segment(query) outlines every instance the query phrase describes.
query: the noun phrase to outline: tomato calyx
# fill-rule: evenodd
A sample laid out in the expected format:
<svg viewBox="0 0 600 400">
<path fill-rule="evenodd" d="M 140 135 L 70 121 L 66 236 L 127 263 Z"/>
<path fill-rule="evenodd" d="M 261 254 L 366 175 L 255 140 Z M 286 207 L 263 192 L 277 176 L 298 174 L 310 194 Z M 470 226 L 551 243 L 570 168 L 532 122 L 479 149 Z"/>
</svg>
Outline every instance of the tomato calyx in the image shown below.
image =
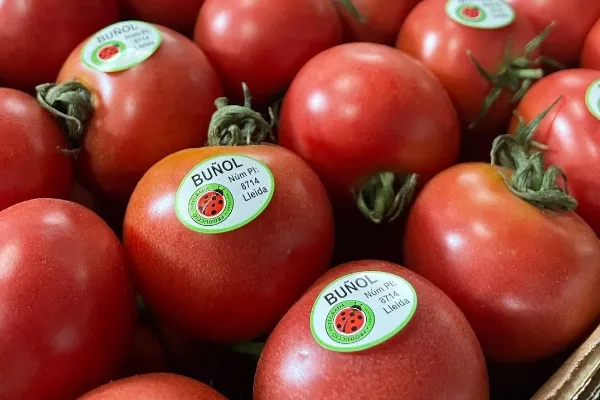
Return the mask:
<svg viewBox="0 0 600 400">
<path fill-rule="evenodd" d="M 492 164 L 501 166 L 513 171 L 510 177 L 500 171 L 509 190 L 515 195 L 542 210 L 561 211 L 565 212 L 576 210 L 578 202 L 570 195 L 566 175 L 557 165 L 551 165 L 544 169 L 544 159 L 542 151 L 528 152 L 516 136 L 507 134 L 496 137 L 491 154 Z M 559 180 L 563 182 L 562 187 L 558 182 Z"/>
<path fill-rule="evenodd" d="M 514 136 L 527 153 L 534 149 L 545 151 L 549 148 L 547 146 L 534 140 L 533 137 L 541 122 L 555 105 L 563 98 L 560 95 L 552 104 L 545 109 L 531 121 L 527 125 L 523 120 L 522 116 L 515 111 L 514 114 L 517 119 L 518 123 L 514 133 Z"/>
<path fill-rule="evenodd" d="M 376 224 L 385 224 L 393 222 L 401 215 L 403 211 L 412 200 L 416 189 L 419 178 L 417 174 L 396 174 L 392 172 L 381 172 L 369 178 L 363 186 L 358 190 L 353 192 L 359 209 L 363 215 Z"/>
<path fill-rule="evenodd" d="M 512 95 L 510 100 L 511 104 L 516 104 L 521 100 L 533 83 L 535 81 L 540 79 L 544 76 L 545 72 L 540 66 L 545 63 L 559 69 L 565 68 L 557 62 L 549 58 L 541 56 L 534 60 L 531 59 L 532 55 L 541 45 L 557 24 L 553 21 L 546 29 L 528 43 L 524 49 L 524 55 L 519 57 L 514 57 L 512 53 L 512 42 L 509 40 L 506 45 L 504 59 L 495 73 L 489 72 L 480 64 L 471 51 L 467 51 L 468 56 L 477 69 L 480 75 L 492 84 L 493 87 L 484 100 L 481 111 L 474 121 L 471 122 L 468 128 L 470 130 L 474 129 L 485 117 L 496 102 L 506 91 Z"/>
<path fill-rule="evenodd" d="M 339 1 L 341 5 L 345 7 L 361 24 L 363 24 L 367 22 L 367 20 L 360 12 L 352 2 L 351 0 L 336 0 L 334 1 Z"/>
<path fill-rule="evenodd" d="M 87 121 L 93 110 L 92 100 L 90 91 L 86 87 L 80 83 L 75 81 L 71 81 L 60 84 L 48 83 L 36 86 L 37 99 L 40 105 L 60 120 L 61 120 L 66 137 L 69 144 L 69 149 L 64 150 L 76 155 L 79 149 L 84 135 Z"/>
<path fill-rule="evenodd" d="M 267 122 L 260 113 L 253 110 L 251 106 L 251 95 L 248 87 L 245 83 L 241 83 L 244 95 L 244 105 L 242 106 L 229 104 L 229 100 L 225 97 L 221 97 L 215 100 L 215 106 L 218 108 L 212 116 L 208 131 L 208 138 L 207 142 L 209 146 L 226 146 L 249 145 L 257 145 L 268 139 L 274 140 L 273 133 L 273 129 L 275 122 L 275 118 L 272 108 L 269 109 L 271 123 Z"/>
</svg>

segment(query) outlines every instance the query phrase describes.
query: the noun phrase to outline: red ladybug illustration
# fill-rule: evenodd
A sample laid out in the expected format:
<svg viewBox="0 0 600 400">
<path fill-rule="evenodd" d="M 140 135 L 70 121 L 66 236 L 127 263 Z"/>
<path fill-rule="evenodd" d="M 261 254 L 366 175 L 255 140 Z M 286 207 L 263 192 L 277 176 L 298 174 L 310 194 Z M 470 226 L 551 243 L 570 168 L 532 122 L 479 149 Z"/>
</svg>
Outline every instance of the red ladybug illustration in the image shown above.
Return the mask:
<svg viewBox="0 0 600 400">
<path fill-rule="evenodd" d="M 467 6 L 469 7 L 464 7 L 461 11 L 462 15 L 467 18 L 472 19 L 476 19 L 480 17 L 480 9 L 474 6 Z"/>
<path fill-rule="evenodd" d="M 336 315 L 334 323 L 336 331 L 343 334 L 353 334 L 358 332 L 364 327 L 366 318 L 365 314 L 362 310 L 360 306 L 355 305 L 343 309 Z"/>
<path fill-rule="evenodd" d="M 203 216 L 209 218 L 213 218 L 219 216 L 225 208 L 226 204 L 226 200 L 221 190 L 217 189 L 216 190 L 207 192 L 200 197 L 197 204 L 198 212 Z"/>
<path fill-rule="evenodd" d="M 119 46 L 115 45 L 108 45 L 103 48 L 102 48 L 98 54 L 98 56 L 100 59 L 105 61 L 110 59 L 117 55 L 120 51 L 120 50 Z"/>
</svg>

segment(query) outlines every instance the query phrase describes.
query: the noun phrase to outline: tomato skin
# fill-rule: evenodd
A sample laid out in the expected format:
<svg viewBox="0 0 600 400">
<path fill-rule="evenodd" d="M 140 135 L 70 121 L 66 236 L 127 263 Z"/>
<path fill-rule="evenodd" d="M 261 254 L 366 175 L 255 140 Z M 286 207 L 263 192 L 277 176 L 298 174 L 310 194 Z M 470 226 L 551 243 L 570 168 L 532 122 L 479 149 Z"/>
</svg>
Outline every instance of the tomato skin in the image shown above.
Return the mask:
<svg viewBox="0 0 600 400">
<path fill-rule="evenodd" d="M 397 39 L 396 46 L 425 64 L 439 79 L 453 101 L 464 128 L 477 119 L 482 107 L 484 100 L 492 88 L 491 84 L 481 76 L 473 63 L 467 55 L 467 51 L 471 51 L 476 59 L 487 71 L 494 73 L 502 63 L 505 55 L 507 43 L 512 40 L 513 53 L 518 56 L 522 56 L 525 45 L 536 36 L 535 30 L 529 21 L 518 16 L 511 25 L 500 29 L 478 29 L 464 26 L 450 19 L 447 15 L 445 9 L 446 0 L 424 0 L 417 5 L 405 20 Z M 482 149 L 488 159 L 492 141 L 496 135 L 504 130 L 511 117 L 514 106 L 510 104 L 508 95 L 503 95 L 493 106 L 486 117 L 475 127 L 474 134 L 464 135 L 464 141 L 474 148 L 473 153 L 476 154 Z"/>
<path fill-rule="evenodd" d="M 208 127 L 214 108 L 214 100 L 222 95 L 222 89 L 216 73 L 205 56 L 192 41 L 172 30 L 158 26 L 163 36 L 162 43 L 154 54 L 140 65 L 122 72 L 109 74 L 93 70 L 83 64 L 80 55 L 84 43 L 75 49 L 65 63 L 58 78 L 58 84 L 75 79 L 84 85 L 93 93 L 94 114 L 88 124 L 76 167 L 78 181 L 91 191 L 115 200 L 126 201 L 140 178 L 152 165 L 167 155 L 182 149 L 204 145 Z M 166 80 L 165 71 L 172 71 Z"/>
<path fill-rule="evenodd" d="M 0 211 L 19 202 L 39 197 L 45 197 L 68 198 L 73 180 L 73 163 L 70 157 L 59 150 L 67 148 L 67 143 L 58 124 L 52 116 L 42 108 L 32 96 L 16 90 L 5 88 L 0 88 L 0 156 Z"/>
<path fill-rule="evenodd" d="M 564 96 L 550 111 L 539 126 L 533 138 L 549 147 L 545 154 L 545 159 L 548 164 L 555 164 L 562 168 L 567 175 L 572 194 L 579 202 L 576 212 L 600 235 L 600 120 L 590 113 L 586 105 L 586 91 L 591 84 L 600 78 L 600 70 L 571 69 L 553 73 L 537 83 L 523 99 L 517 110 L 526 123 L 535 118 L 561 96 Z M 511 123 L 511 132 L 515 129 L 517 122 L 516 116 Z"/>
<path fill-rule="evenodd" d="M 459 309 L 444 293 L 422 277 L 403 267 L 392 263 L 374 260 L 362 260 L 341 265 L 330 270 L 313 285 L 282 319 L 268 339 L 258 364 L 254 387 L 254 400 L 274 400 L 287 398 L 308 399 L 332 400 L 336 399 L 369 398 L 383 400 L 404 398 L 414 400 L 445 399 L 484 400 L 489 398 L 487 373 L 482 351 L 472 329 Z M 356 353 L 345 353 L 327 350 L 319 345 L 311 333 L 310 318 L 312 307 L 319 294 L 330 282 L 347 274 L 362 271 L 382 271 L 402 277 L 413 286 L 417 294 L 417 309 L 413 317 L 404 328 L 389 340 L 373 348 Z"/>
<path fill-rule="evenodd" d="M 600 70 L 600 17 L 596 23 L 590 31 L 584 43 L 582 52 L 581 57 L 581 68 Z"/>
<path fill-rule="evenodd" d="M 200 11 L 195 29 L 195 41 L 205 52 L 217 70 L 224 84 L 227 96 L 237 103 L 241 97 L 241 85 L 244 81 L 249 87 L 254 102 L 263 106 L 286 89 L 296 74 L 310 58 L 326 49 L 342 42 L 342 28 L 334 6 L 330 0 L 288 0 L 282 1 L 262 0 L 241 2 L 237 0 L 206 0 Z"/>
<path fill-rule="evenodd" d="M 115 400 L 117 399 L 128 400 L 227 400 L 226 398 L 207 385 L 187 377 L 173 374 L 163 373 L 151 373 L 131 377 L 112 382 L 100 387 L 85 395 L 79 398 L 79 400 Z"/>
<path fill-rule="evenodd" d="M 0 212 L 0 269 L 3 273 L 0 282 L 0 303 L 4 309 L 0 331 L 0 395 L 3 400 L 63 399 L 74 398 L 118 375 L 131 343 L 136 315 L 135 296 L 128 270 L 124 251 L 118 240 L 102 220 L 85 207 L 65 200 L 49 199 L 35 199 L 23 202 Z"/>
<path fill-rule="evenodd" d="M 120 0 L 121 11 L 125 18 L 130 19 L 140 20 L 165 26 L 181 33 L 189 37 L 192 35 L 198 14 L 204 0 L 179 0 L 175 1 L 165 0 Z"/>
<path fill-rule="evenodd" d="M 138 289 L 151 310 L 171 326 L 198 339 L 222 341 L 241 341 L 255 338 L 271 329 L 305 289 L 325 271 L 331 258 L 333 243 L 333 220 L 326 192 L 314 172 L 296 155 L 278 146 L 262 145 L 256 146 L 212 147 L 184 150 L 167 157 L 151 168 L 138 185 L 127 208 L 124 224 L 124 245 L 132 264 Z M 196 232 L 188 228 L 177 218 L 173 204 L 175 194 L 182 180 L 201 161 L 218 154 L 242 154 L 263 162 L 270 168 L 275 180 L 275 191 L 269 205 L 255 220 L 240 228 L 222 234 L 209 234 Z"/>
<path fill-rule="evenodd" d="M 0 2 L 0 41 L 2 48 L 0 55 L 0 80 L 4 85 L 32 93 L 36 85 L 54 81 L 62 64 L 72 50 L 86 37 L 119 19 L 117 0 L 90 0 L 82 1 L 60 0 L 36 0 L 26 2 L 4 1 Z"/>
<path fill-rule="evenodd" d="M 401 26 L 407 16 L 420 0 L 399 0 L 395 1 L 377 0 L 353 0 L 352 2 L 357 9 L 366 20 L 366 23 L 362 23 L 345 7 L 339 2 L 335 2 L 341 18 L 344 35 L 344 40 L 348 42 L 371 42 L 385 44 L 393 44 L 396 39 Z"/>
<path fill-rule="evenodd" d="M 600 16 L 600 2 L 584 0 L 557 1 L 551 0 L 539 0 L 535 1 L 525 0 L 505 0 L 515 8 L 516 12 L 529 19 L 533 24 L 537 33 L 541 33 L 551 22 L 555 21 L 556 25 L 553 31 L 543 43 L 543 54 L 558 61 L 569 68 L 577 65 L 585 38 L 596 21 Z"/>
<path fill-rule="evenodd" d="M 513 195 L 494 166 L 481 163 L 469 163 L 455 166 L 441 173 L 429 182 L 414 203 L 408 218 L 404 247 L 406 265 L 444 290 L 462 310 L 473 327 L 489 360 L 504 362 L 525 362 L 545 358 L 574 344 L 596 324 L 600 315 L 600 301 L 597 295 L 597 288 L 600 283 L 600 243 L 588 225 L 574 212 L 563 213 L 543 212 Z"/>
</svg>

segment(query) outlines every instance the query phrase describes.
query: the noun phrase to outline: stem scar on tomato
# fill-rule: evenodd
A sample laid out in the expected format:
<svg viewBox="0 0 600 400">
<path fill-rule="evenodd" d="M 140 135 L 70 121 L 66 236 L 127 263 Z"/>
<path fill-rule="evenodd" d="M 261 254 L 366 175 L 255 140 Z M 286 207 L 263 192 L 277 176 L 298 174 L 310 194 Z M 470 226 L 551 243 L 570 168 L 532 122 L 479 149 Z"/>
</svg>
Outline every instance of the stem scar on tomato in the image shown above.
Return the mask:
<svg viewBox="0 0 600 400">
<path fill-rule="evenodd" d="M 543 55 L 531 61 L 532 54 L 541 46 L 543 42 L 555 27 L 556 23 L 553 21 L 545 30 L 535 37 L 525 46 L 523 56 L 518 57 L 514 57 L 512 53 L 512 40 L 507 41 L 505 51 L 504 60 L 494 73 L 487 71 L 477 60 L 471 51 L 467 51 L 467 55 L 476 68 L 481 76 L 491 83 L 494 86 L 484 100 L 481 111 L 475 120 L 470 123 L 468 129 L 472 130 L 483 120 L 497 100 L 508 90 L 511 94 L 511 103 L 518 103 L 523 97 L 535 80 L 541 79 L 544 75 L 544 70 L 539 66 L 544 63 L 559 69 L 565 68 L 559 63 Z"/>
<path fill-rule="evenodd" d="M 225 97 L 221 97 L 215 100 L 217 110 L 213 115 L 209 126 L 207 143 L 211 146 L 230 146 L 259 144 L 268 139 L 274 140 L 273 129 L 276 119 L 272 108 L 268 108 L 271 122 L 267 122 L 260 113 L 253 110 L 251 106 L 251 95 L 248 87 L 246 83 L 242 83 L 242 88 L 244 95 L 244 105 L 242 106 L 229 104 L 229 100 Z"/>
</svg>

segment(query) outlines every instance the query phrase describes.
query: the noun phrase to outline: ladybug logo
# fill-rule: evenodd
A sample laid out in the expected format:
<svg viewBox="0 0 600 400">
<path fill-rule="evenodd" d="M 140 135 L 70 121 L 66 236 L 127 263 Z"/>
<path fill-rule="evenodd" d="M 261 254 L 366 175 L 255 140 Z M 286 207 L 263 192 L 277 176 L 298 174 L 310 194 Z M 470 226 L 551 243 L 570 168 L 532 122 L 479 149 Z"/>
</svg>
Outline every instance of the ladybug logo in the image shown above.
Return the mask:
<svg viewBox="0 0 600 400">
<path fill-rule="evenodd" d="M 104 44 L 98 47 L 93 51 L 92 55 L 92 59 L 95 64 L 99 65 L 114 61 L 122 55 L 126 48 L 126 46 L 124 43 L 117 41 L 112 41 Z"/>
<path fill-rule="evenodd" d="M 336 342 L 346 344 L 356 343 L 368 336 L 375 324 L 375 315 L 371 308 L 366 304 L 360 301 L 354 300 L 349 300 L 336 305 L 330 311 L 326 319 L 326 330 L 330 338 Z"/>
<path fill-rule="evenodd" d="M 478 22 L 484 20 L 486 16 L 484 10 L 480 7 L 476 5 L 465 5 L 458 9 L 458 15 L 460 19 L 471 22 Z"/>
<path fill-rule="evenodd" d="M 223 185 L 212 183 L 199 188 L 190 198 L 188 206 L 188 211 L 192 219 L 201 226 L 212 226 L 220 224 L 230 216 L 233 210 L 234 204 L 234 199 L 232 193 Z"/>
</svg>

